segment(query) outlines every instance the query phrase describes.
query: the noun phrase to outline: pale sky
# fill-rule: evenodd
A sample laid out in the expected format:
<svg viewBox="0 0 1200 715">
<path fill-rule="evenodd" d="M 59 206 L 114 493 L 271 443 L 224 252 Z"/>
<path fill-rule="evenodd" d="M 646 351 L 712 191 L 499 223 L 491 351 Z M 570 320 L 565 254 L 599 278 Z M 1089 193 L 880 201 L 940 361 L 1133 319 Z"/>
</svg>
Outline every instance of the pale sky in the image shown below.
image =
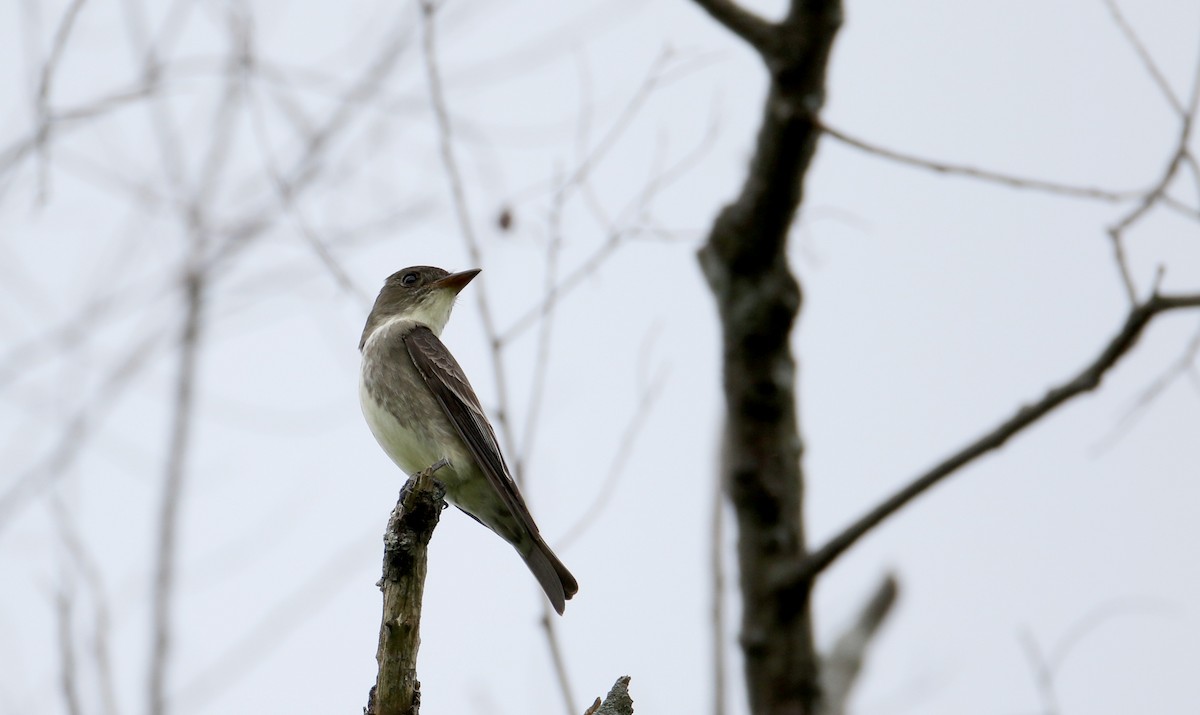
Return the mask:
<svg viewBox="0 0 1200 715">
<path fill-rule="evenodd" d="M 553 245 L 559 281 L 601 258 L 556 304 L 546 367 L 538 369 L 539 323 L 521 332 L 504 352 L 504 388 L 517 445 L 530 444 L 525 495 L 544 535 L 581 583 L 557 624 L 579 711 L 626 673 L 639 714 L 711 711 L 709 538 L 720 405 L 719 327 L 694 255 L 714 214 L 740 185 L 759 117 L 765 80 L 756 57 L 689 2 L 553 3 L 448 3 L 439 15 L 437 53 L 483 274 L 466 289 L 443 337 L 493 414 L 502 400 L 476 297 L 482 290 L 502 334 L 540 304 Z M 257 2 L 243 7 L 257 64 L 237 88 L 225 139 L 227 162 L 207 195 L 213 252 L 250 219 L 270 217 L 266 228 L 224 258 L 209 291 L 182 512 L 170 704 L 178 715 L 359 712 L 375 674 L 381 533 L 403 478 L 371 438 L 357 407 L 358 338 L 369 302 L 388 273 L 412 264 L 475 268 L 454 215 L 429 100 L 415 5 Z M 83 713 L 106 713 L 94 656 L 95 594 L 63 539 L 64 518 L 86 547 L 106 594 L 117 713 L 145 712 L 152 559 L 176 368 L 180 268 L 188 247 L 177 201 L 194 194 L 213 140 L 228 61 L 227 5 L 196 2 L 165 23 L 168 4 L 146 3 L 144 23 L 129 20 L 131 3 L 84 3 L 48 93 L 56 115 L 138 85 L 146 35 L 166 38 L 165 101 L 127 101 L 98 118 L 60 126 L 44 154 L 2 165 L 36 129 L 38 73 L 67 4 L 54 1 L 0 7 L 3 112 L 0 129 L 0 500 L 28 475 L 49 486 L 0 515 L 0 714 L 63 714 L 55 595 L 70 594 Z M 830 643 L 886 570 L 899 576 L 902 597 L 872 652 L 853 706 L 860 715 L 1044 713 L 1029 641 L 1049 660 L 1071 643 L 1054 676 L 1059 714 L 1195 713 L 1199 637 L 1200 383 L 1184 374 L 1145 410 L 1134 410 L 1143 394 L 1183 356 L 1200 323 L 1196 312 L 1162 317 L 1094 394 L 1078 399 L 908 507 L 841 559 L 819 584 L 815 606 L 819 642 Z M 1044 195 L 900 165 L 823 139 L 790 250 L 806 296 L 796 336 L 810 540 L 817 545 L 926 468 L 1081 369 L 1120 327 L 1129 306 L 1105 231 L 1134 205 Z M 999 3 L 849 1 L 831 66 L 826 122 L 847 133 L 904 153 L 1054 182 L 1121 191 L 1153 186 L 1173 153 L 1180 122 L 1101 0 Z M 447 511 L 433 539 L 419 665 L 426 713 L 563 713 L 541 626 L 542 594 L 512 549 L 458 511 Z M 1195 221 L 1159 208 L 1128 235 L 1129 267 L 1143 296 L 1164 265 L 1163 291 L 1200 291 L 1200 236 Z M 1200 5 L 1157 0 L 1121 6 L 1175 95 L 1187 98 L 1200 54 Z M 383 89 L 352 112 L 288 207 L 275 184 L 295 171 L 300 138 L 323 124 L 398 27 L 404 40 Z M 743 713 L 731 525 L 728 548 L 730 713 Z M 588 187 L 556 200 L 553 188 L 591 156 Z M 545 374 L 544 403 L 531 440 L 525 419 L 536 375 Z M 655 395 L 627 454 L 621 441 L 649 389 Z M 1169 193 L 1195 208 L 1198 182 L 1185 175 Z M 318 258 L 313 241 L 326 245 L 344 280 Z M 179 156 L 181 181 L 174 185 L 162 157 Z M 563 541 L 599 503 L 603 507 L 577 538 Z M 516 217 L 511 232 L 495 226 L 504 206 Z M 161 121 L 177 127 L 164 144 L 155 127 Z M 75 323 L 74 340 L 46 338 Z M 647 202 L 647 183 L 671 177 Z"/>
</svg>

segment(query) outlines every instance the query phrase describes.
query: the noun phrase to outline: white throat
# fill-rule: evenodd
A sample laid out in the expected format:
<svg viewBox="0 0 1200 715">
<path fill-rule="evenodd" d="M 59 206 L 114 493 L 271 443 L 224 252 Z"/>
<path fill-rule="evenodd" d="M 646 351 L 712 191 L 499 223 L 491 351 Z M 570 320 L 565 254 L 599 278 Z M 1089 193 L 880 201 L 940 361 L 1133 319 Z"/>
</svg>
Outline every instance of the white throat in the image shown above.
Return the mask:
<svg viewBox="0 0 1200 715">
<path fill-rule="evenodd" d="M 427 295 L 425 299 L 413 307 L 401 313 L 393 315 L 375 326 L 364 342 L 363 346 L 364 352 L 374 340 L 388 333 L 394 328 L 403 325 L 423 325 L 429 328 L 436 336 L 440 336 L 449 318 L 456 297 L 451 291 L 441 291 Z"/>
<path fill-rule="evenodd" d="M 457 295 L 450 290 L 442 289 L 431 292 L 411 310 L 404 314 L 402 318 L 427 326 L 436 336 L 440 336 L 450 316 Z"/>
</svg>

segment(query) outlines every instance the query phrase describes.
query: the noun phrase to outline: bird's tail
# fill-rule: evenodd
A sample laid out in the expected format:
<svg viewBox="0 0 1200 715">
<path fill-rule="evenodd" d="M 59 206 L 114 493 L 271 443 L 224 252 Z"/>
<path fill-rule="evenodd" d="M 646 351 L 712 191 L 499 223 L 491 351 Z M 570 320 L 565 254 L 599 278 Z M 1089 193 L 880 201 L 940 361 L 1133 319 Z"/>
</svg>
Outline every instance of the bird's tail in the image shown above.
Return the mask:
<svg viewBox="0 0 1200 715">
<path fill-rule="evenodd" d="M 535 534 L 532 546 L 522 556 L 528 567 L 540 584 L 558 614 L 562 615 L 565 608 L 565 601 L 570 599 L 578 592 L 578 585 L 574 577 L 540 537 Z M 518 552 L 525 552 L 521 548 Z"/>
</svg>

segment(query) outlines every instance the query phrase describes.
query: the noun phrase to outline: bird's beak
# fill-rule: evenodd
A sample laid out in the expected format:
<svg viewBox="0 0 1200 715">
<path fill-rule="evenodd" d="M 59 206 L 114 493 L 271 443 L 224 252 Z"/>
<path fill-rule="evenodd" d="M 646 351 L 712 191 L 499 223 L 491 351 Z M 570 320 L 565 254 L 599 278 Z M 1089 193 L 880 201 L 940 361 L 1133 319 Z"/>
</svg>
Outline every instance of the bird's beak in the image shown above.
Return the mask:
<svg viewBox="0 0 1200 715">
<path fill-rule="evenodd" d="M 456 294 L 462 290 L 473 278 L 481 272 L 481 269 L 471 269 L 448 275 L 432 283 L 430 287 L 437 288 L 446 288 L 451 290 Z"/>
</svg>

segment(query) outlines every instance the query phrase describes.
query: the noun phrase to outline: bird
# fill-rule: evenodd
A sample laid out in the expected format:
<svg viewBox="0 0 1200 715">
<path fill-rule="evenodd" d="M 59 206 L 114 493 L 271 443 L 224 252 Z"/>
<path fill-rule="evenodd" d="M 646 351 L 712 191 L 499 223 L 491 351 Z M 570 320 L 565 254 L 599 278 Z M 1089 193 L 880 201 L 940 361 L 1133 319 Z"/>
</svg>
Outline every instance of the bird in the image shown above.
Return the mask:
<svg viewBox="0 0 1200 715">
<path fill-rule="evenodd" d="M 563 615 L 565 603 L 579 591 L 577 581 L 544 541 L 506 464 L 494 431 L 466 375 L 440 338 L 459 293 L 480 272 L 479 268 L 452 273 L 433 266 L 412 266 L 388 275 L 370 311 L 359 344 L 361 363 L 359 387 L 360 404 L 368 427 L 385 453 L 407 474 L 414 475 L 445 459 L 436 477 L 445 487 L 446 500 L 511 544 L 521 556 L 558 614 Z"/>
</svg>

